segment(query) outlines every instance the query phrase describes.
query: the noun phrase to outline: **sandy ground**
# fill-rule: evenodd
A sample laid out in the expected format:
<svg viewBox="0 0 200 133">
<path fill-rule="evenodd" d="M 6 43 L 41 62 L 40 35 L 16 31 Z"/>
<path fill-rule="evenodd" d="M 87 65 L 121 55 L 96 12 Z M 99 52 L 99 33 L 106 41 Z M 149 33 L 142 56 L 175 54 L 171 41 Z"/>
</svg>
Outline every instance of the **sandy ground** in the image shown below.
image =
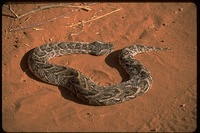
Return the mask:
<svg viewBox="0 0 200 133">
<path fill-rule="evenodd" d="M 88 5 L 90 3 L 72 3 L 76 7 L 67 8 L 59 7 L 39 11 L 14 20 L 14 15 L 8 8 L 8 3 L 2 7 L 2 66 L 2 103 L 3 129 L 9 132 L 18 131 L 38 131 L 43 132 L 50 131 L 102 131 L 109 132 L 113 131 L 122 132 L 191 132 L 196 130 L 197 109 L 196 77 L 197 46 L 196 42 L 197 38 L 197 25 L 196 20 L 197 13 L 196 6 L 192 3 L 96 3 Z M 90 106 L 85 104 L 72 95 L 64 88 L 47 84 L 39 80 L 28 70 L 27 63 L 27 59 L 28 51 L 43 44 L 50 42 L 75 41 L 91 42 L 97 40 L 114 43 L 115 49 L 113 53 L 99 57 L 88 55 L 73 55 L 58 57 L 51 60 L 53 63 L 72 67 L 91 77 L 96 82 L 107 86 L 128 80 L 128 76 L 124 70 L 119 64 L 117 58 L 118 50 L 136 43 L 152 46 L 165 47 L 171 47 L 171 51 L 147 53 L 135 56 L 150 70 L 154 80 L 152 88 L 145 94 L 137 98 L 124 103 L 110 106 Z M 51 5 L 51 3 L 29 4 L 20 3 L 18 4 L 11 4 L 13 10 L 19 15 L 21 15 L 40 6 Z M 34 25 L 61 15 L 65 15 L 63 16 L 38 26 L 34 26 L 27 29 L 15 29 Z M 77 7 L 86 5 L 90 6 L 85 9 Z M 78 25 L 72 25 L 79 23 Z"/>
</svg>

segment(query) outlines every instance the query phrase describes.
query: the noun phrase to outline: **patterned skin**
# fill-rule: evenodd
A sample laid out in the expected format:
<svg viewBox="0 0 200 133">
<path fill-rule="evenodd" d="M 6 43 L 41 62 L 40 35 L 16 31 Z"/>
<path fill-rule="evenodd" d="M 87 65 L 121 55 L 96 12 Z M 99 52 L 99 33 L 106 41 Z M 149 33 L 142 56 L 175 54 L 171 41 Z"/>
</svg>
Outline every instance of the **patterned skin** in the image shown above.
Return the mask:
<svg viewBox="0 0 200 133">
<path fill-rule="evenodd" d="M 152 77 L 150 73 L 146 67 L 134 58 L 136 54 L 145 52 L 158 51 L 169 50 L 169 48 L 160 48 L 148 46 L 137 45 L 133 45 L 122 49 L 119 55 L 119 62 L 130 76 L 130 80 L 115 85 L 109 86 L 101 86 L 96 84 L 89 78 L 80 72 L 72 68 L 68 67 L 61 66 L 50 64 L 48 60 L 56 56 L 67 55 L 76 53 L 96 55 L 97 56 L 110 53 L 114 48 L 113 44 L 97 41 L 91 43 L 79 42 L 71 42 L 53 43 L 45 44 L 41 46 L 34 49 L 28 58 L 28 62 L 29 68 L 33 74 L 43 81 L 52 84 L 64 87 L 68 90 L 75 94 L 80 99 L 91 105 L 111 105 L 123 102 L 137 97 L 143 94 L 148 91 L 152 84 Z"/>
</svg>

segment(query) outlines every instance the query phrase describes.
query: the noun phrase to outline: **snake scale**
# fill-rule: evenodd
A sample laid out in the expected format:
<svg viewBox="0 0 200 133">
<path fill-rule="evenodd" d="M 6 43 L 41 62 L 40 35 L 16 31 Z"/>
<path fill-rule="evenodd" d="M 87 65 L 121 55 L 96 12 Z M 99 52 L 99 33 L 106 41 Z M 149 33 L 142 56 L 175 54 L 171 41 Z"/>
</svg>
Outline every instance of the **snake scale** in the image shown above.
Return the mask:
<svg viewBox="0 0 200 133">
<path fill-rule="evenodd" d="M 130 76 L 130 80 L 115 85 L 107 86 L 101 86 L 95 83 L 89 78 L 80 72 L 72 68 L 56 65 L 49 63 L 49 59 L 57 56 L 73 54 L 89 54 L 98 56 L 112 52 L 114 48 L 113 44 L 99 41 L 96 41 L 91 43 L 79 42 L 65 42 L 51 43 L 45 44 L 33 49 L 33 51 L 29 54 L 28 59 L 28 64 L 29 68 L 34 75 L 43 81 L 51 84 L 60 86 L 64 87 L 68 90 L 76 95 L 80 99 L 86 102 L 91 105 L 111 105 L 123 102 L 137 97 L 143 94 L 148 91 L 152 84 L 152 77 L 150 73 L 146 67 L 133 57 L 137 54 L 145 52 L 156 51 L 161 51 L 170 49 L 168 48 L 160 48 L 148 46 L 136 45 L 129 46 L 122 49 L 119 55 L 119 62 Z"/>
</svg>

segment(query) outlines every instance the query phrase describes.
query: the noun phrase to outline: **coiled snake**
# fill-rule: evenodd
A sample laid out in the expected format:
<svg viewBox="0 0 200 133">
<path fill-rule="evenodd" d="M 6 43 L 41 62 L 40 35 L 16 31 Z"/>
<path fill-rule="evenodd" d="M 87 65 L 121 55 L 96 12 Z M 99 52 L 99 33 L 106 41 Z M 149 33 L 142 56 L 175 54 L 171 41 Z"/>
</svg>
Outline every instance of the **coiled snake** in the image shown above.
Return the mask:
<svg viewBox="0 0 200 133">
<path fill-rule="evenodd" d="M 28 58 L 28 62 L 29 68 L 34 75 L 40 79 L 48 83 L 64 87 L 68 90 L 75 94 L 80 99 L 86 102 L 91 105 L 110 105 L 120 103 L 137 97 L 143 94 L 148 91 L 152 84 L 152 77 L 150 73 L 146 67 L 134 58 L 134 55 L 145 52 L 156 51 L 168 50 L 170 48 L 160 48 L 148 46 L 137 45 L 133 45 L 122 49 L 119 55 L 119 62 L 130 76 L 130 80 L 115 85 L 107 86 L 101 86 L 96 84 L 89 78 L 80 72 L 72 68 L 62 66 L 54 65 L 48 62 L 48 60 L 56 56 L 72 54 L 77 53 L 86 54 L 90 54 L 98 56 L 109 53 L 115 48 L 112 44 L 98 41 L 90 43 L 80 42 L 69 42 L 53 43 L 45 44 L 41 46 L 34 49 L 31 53 Z"/>
</svg>

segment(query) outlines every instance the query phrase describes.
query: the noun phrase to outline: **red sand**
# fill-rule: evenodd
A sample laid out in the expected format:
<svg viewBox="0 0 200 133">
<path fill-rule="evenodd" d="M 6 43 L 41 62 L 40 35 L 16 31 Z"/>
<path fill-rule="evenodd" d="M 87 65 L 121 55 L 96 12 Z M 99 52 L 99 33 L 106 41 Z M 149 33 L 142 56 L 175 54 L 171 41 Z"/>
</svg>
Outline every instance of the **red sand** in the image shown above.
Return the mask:
<svg viewBox="0 0 200 133">
<path fill-rule="evenodd" d="M 193 132 L 196 128 L 196 110 L 196 87 L 196 72 L 197 51 L 196 46 L 197 34 L 197 13 L 196 6 L 192 3 L 98 3 L 89 6 L 91 10 L 87 11 L 75 8 L 51 8 L 46 10 L 42 10 L 25 16 L 18 20 L 14 20 L 13 15 L 4 5 L 2 9 L 3 14 L 2 19 L 3 26 L 2 29 L 2 81 L 3 85 L 2 92 L 2 103 L 3 129 L 8 132 L 21 131 L 25 132 L 29 131 L 34 132 L 59 131 L 83 131 L 87 132 L 91 131 L 118 132 L 139 132 L 143 131 L 148 132 Z M 77 41 L 92 42 L 96 40 L 110 42 L 115 45 L 115 51 L 136 43 L 152 46 L 165 47 L 170 47 L 172 51 L 146 53 L 135 57 L 140 61 L 150 70 L 154 80 L 152 88 L 145 94 L 137 98 L 124 103 L 110 106 L 91 106 L 85 105 L 74 96 L 69 93 L 65 88 L 50 85 L 39 80 L 28 70 L 27 63 L 27 52 L 33 48 L 49 42 L 64 41 Z M 52 59 L 53 63 L 72 67 L 80 71 L 102 85 L 110 85 L 118 83 L 122 81 L 128 80 L 128 76 L 123 69 L 118 63 L 117 57 L 118 51 L 110 54 L 99 57 L 88 55 L 76 55 L 64 56 Z M 19 15 L 27 12 L 39 6 L 49 5 L 52 3 L 38 4 L 12 4 L 12 9 Z M 9 28 L 12 29 L 19 27 L 24 27 L 39 23 L 66 13 L 70 13 L 74 9 L 74 13 L 65 16 L 42 25 L 27 29 L 9 32 Z M 66 27 L 74 23 L 85 22 L 95 16 L 101 16 L 117 9 L 122 9 L 87 23 L 73 27 Z M 83 3 L 73 3 L 73 5 L 79 5 L 84 6 Z"/>
</svg>

